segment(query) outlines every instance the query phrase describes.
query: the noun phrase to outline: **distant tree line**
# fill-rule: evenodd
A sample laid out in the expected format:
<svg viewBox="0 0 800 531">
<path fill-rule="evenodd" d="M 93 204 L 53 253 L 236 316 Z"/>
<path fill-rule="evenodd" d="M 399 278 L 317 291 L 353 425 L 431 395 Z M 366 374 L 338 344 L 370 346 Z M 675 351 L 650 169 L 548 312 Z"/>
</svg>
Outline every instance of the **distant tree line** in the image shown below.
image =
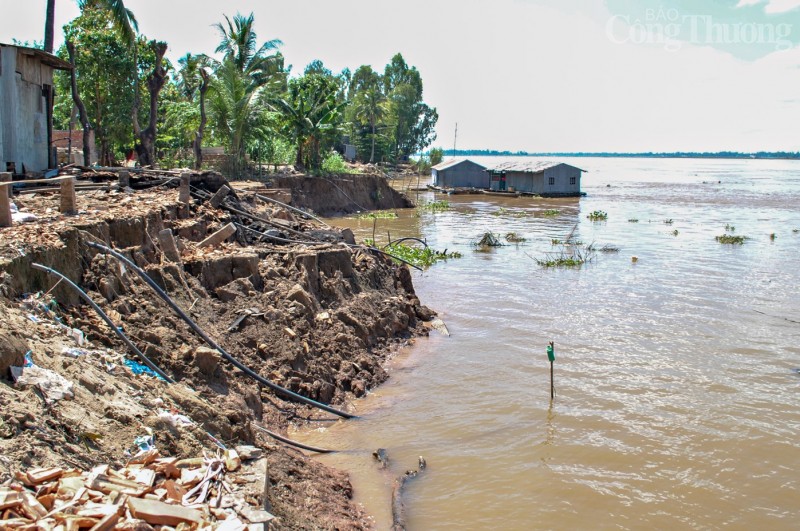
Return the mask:
<svg viewBox="0 0 800 531">
<path fill-rule="evenodd" d="M 258 41 L 254 28 L 254 17 L 238 14 L 215 25 L 221 39 L 215 56 L 185 54 L 175 66 L 164 56 L 168 45 L 140 34 L 133 15 L 120 0 L 78 0 L 81 14 L 64 27 L 65 45 L 55 53 L 74 64 L 74 73 L 58 72 L 55 82 L 57 97 L 53 119 L 55 128 L 94 131 L 100 164 L 114 164 L 135 151 L 141 164 L 203 166 L 202 146 L 224 146 L 228 173 L 235 177 L 247 174 L 252 164 L 290 164 L 316 172 L 328 158 L 341 158 L 345 142 L 356 145 L 358 158 L 364 162 L 397 162 L 425 149 L 435 140 L 436 110 L 423 102 L 423 84 L 419 71 L 396 53 L 380 74 L 367 65 L 335 74 L 316 59 L 299 75 L 293 75 L 280 51 L 281 40 Z M 49 1 L 47 14 L 50 21 L 54 2 Z M 44 45 L 52 47 L 52 36 L 46 36 Z"/>
<path fill-rule="evenodd" d="M 536 152 L 481 149 L 466 150 L 462 149 L 456 150 L 444 150 L 445 156 L 457 157 L 472 156 L 502 156 L 506 157 L 515 156 L 560 157 L 605 157 L 612 158 L 616 157 L 645 158 L 715 158 L 738 159 L 800 159 L 800 152 L 788 152 L 784 151 L 770 152 L 765 151 L 751 152 L 720 151 L 716 152 Z"/>
</svg>

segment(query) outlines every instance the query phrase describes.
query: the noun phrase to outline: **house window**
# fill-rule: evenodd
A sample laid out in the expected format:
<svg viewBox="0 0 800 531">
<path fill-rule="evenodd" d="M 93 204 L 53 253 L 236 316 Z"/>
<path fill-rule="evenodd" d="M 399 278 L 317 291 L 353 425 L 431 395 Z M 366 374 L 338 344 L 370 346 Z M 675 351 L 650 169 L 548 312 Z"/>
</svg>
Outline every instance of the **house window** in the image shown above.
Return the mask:
<svg viewBox="0 0 800 531">
<path fill-rule="evenodd" d="M 549 177 L 548 180 L 548 184 L 552 186 L 553 185 L 555 184 L 555 178 L 553 177 Z"/>
<path fill-rule="evenodd" d="M 576 177 L 572 176 L 574 177 L 570 177 L 570 185 L 575 185 L 576 183 Z"/>
</svg>

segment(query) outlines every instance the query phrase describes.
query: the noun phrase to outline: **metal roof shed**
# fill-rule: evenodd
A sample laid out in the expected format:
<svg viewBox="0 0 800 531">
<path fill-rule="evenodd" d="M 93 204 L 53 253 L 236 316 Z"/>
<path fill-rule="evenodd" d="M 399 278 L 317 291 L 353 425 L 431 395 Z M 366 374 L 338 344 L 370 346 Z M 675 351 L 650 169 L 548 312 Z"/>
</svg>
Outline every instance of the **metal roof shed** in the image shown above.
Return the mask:
<svg viewBox="0 0 800 531">
<path fill-rule="evenodd" d="M 476 163 L 468 159 L 458 158 L 443 162 L 431 168 L 431 185 L 444 188 L 478 188 L 485 189 L 489 187 L 489 176 L 486 172 L 486 167 Z"/>
<path fill-rule="evenodd" d="M 563 162 L 547 161 L 532 159 L 522 159 L 518 161 L 500 163 L 486 170 L 491 179 L 490 190 L 515 190 L 523 193 L 554 197 L 561 196 L 581 196 L 581 174 L 586 171 Z"/>
</svg>

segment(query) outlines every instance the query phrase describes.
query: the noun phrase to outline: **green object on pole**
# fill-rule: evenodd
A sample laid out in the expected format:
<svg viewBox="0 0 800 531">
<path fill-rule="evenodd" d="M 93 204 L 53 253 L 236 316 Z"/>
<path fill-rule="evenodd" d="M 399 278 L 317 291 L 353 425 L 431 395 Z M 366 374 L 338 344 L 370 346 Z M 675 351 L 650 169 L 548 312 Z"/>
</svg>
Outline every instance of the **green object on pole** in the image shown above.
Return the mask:
<svg viewBox="0 0 800 531">
<path fill-rule="evenodd" d="M 547 347 L 547 353 L 548 359 L 551 363 L 555 361 L 554 347 L 553 342 L 550 342 Z"/>
</svg>

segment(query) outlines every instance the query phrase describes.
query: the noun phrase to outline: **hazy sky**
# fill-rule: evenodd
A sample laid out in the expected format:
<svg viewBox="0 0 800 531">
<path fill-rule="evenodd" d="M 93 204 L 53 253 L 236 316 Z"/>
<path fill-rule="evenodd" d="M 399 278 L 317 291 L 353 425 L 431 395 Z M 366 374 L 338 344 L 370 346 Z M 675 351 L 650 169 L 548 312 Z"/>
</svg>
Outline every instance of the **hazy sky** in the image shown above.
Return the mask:
<svg viewBox="0 0 800 531">
<path fill-rule="evenodd" d="M 436 145 L 452 148 L 456 121 L 458 125 L 458 147 L 542 151 L 800 150 L 800 0 L 403 0 L 293 0 L 289 1 L 125 0 L 146 36 L 168 41 L 172 61 L 187 52 L 212 54 L 220 37 L 211 26 L 226 14 L 254 12 L 259 40 L 278 38 L 284 42 L 282 50 L 295 75 L 316 58 L 334 72 L 368 63 L 380 71 L 397 51 L 422 72 L 425 100 L 440 111 Z M 42 40 L 46 0 L 0 0 L 0 42 Z M 62 42 L 60 27 L 79 13 L 75 0 L 57 0 L 57 47 Z"/>
</svg>

